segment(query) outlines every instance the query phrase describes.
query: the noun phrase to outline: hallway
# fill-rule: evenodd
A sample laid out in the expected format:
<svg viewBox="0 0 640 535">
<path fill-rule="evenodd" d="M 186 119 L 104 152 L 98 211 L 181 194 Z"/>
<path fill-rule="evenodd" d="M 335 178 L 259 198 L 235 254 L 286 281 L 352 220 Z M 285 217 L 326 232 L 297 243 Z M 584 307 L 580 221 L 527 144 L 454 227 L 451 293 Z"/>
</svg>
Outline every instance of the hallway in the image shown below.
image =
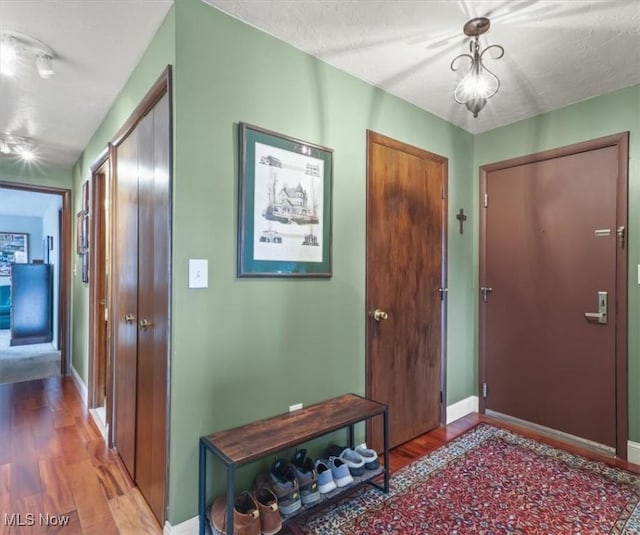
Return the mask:
<svg viewBox="0 0 640 535">
<path fill-rule="evenodd" d="M 70 377 L 52 377 L 47 379 L 11 384 L 0 384 L 0 527 L 0 534 L 22 535 L 52 533 L 78 534 L 82 533 L 119 534 L 158 534 L 162 532 L 145 502 L 119 464 L 116 455 L 108 450 Z"/>
</svg>

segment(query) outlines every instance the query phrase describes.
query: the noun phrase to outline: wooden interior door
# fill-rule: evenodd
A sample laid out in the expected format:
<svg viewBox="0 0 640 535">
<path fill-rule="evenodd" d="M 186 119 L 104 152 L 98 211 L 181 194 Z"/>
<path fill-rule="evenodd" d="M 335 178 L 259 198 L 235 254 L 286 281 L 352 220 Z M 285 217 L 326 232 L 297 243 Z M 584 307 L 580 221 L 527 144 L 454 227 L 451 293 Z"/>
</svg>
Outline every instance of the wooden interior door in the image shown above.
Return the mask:
<svg viewBox="0 0 640 535">
<path fill-rule="evenodd" d="M 626 264 L 625 233 L 626 227 L 626 156 L 621 156 L 621 136 L 542 155 L 531 160 L 492 165 L 483 170 L 483 191 L 481 255 L 481 280 L 486 298 L 481 299 L 481 373 L 484 377 L 484 409 L 530 422 L 605 446 L 626 456 Z M 599 312 L 599 292 L 606 292 L 606 321 L 584 315 Z"/>
<path fill-rule="evenodd" d="M 89 284 L 90 300 L 89 323 L 90 327 L 89 336 L 90 357 L 89 364 L 89 399 L 90 407 L 104 407 L 107 412 L 106 423 L 110 422 L 110 405 L 107 400 L 110 367 L 108 360 L 107 296 L 108 286 L 107 280 L 108 274 L 107 266 L 108 260 L 108 205 L 109 162 L 106 154 L 96 167 L 92 169 L 90 214 L 91 228 L 90 245 L 90 267 Z"/>
<path fill-rule="evenodd" d="M 171 126 L 170 69 L 168 69 L 145 98 L 114 143 L 116 174 L 114 178 L 113 229 L 112 239 L 113 269 L 111 276 L 113 351 L 115 356 L 114 399 L 115 445 L 130 474 L 162 526 L 166 517 L 169 369 L 171 269 Z"/>
<path fill-rule="evenodd" d="M 134 130 L 118 145 L 114 181 L 112 261 L 111 324 L 113 347 L 114 378 L 113 423 L 114 428 L 113 443 L 131 477 L 135 480 L 137 358 L 138 314 L 138 135 L 138 130 Z"/>
<path fill-rule="evenodd" d="M 374 133 L 368 132 L 366 301 L 368 317 L 367 321 L 366 394 L 372 399 L 389 404 L 390 446 L 404 442 L 439 425 L 443 395 L 442 366 L 443 349 L 442 344 L 444 298 L 445 271 L 447 159 Z M 368 427 L 368 442 L 377 449 L 381 448 L 381 423 L 378 419 Z"/>
<path fill-rule="evenodd" d="M 139 123 L 140 156 L 139 173 L 138 306 L 138 369 L 136 422 L 137 435 L 136 462 L 136 482 L 158 519 L 162 521 L 164 514 L 165 488 L 167 457 L 167 400 L 169 319 L 170 261 L 170 167 L 169 151 L 170 147 L 169 98 L 166 93 Z"/>
</svg>

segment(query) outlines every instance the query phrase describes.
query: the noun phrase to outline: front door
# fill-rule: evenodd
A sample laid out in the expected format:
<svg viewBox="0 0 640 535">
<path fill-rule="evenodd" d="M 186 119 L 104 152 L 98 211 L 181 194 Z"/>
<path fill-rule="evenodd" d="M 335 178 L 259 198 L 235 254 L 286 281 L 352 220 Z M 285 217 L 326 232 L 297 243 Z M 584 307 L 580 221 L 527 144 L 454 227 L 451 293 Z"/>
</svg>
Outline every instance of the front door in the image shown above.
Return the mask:
<svg viewBox="0 0 640 535">
<path fill-rule="evenodd" d="M 441 418 L 442 323 L 446 221 L 447 159 L 372 132 L 368 132 L 366 301 L 367 307 L 367 356 L 366 360 L 367 396 L 389 405 L 390 446 L 395 446 L 439 425 Z M 375 420 L 368 429 L 368 439 L 372 447 L 380 450 L 381 422 Z"/>
<path fill-rule="evenodd" d="M 618 451 L 618 455 L 626 455 L 626 193 L 626 136 L 617 136 L 532 157 L 526 160 L 488 166 L 483 170 L 481 220 L 481 362 L 484 366 L 484 408 L 571 435 Z"/>
</svg>

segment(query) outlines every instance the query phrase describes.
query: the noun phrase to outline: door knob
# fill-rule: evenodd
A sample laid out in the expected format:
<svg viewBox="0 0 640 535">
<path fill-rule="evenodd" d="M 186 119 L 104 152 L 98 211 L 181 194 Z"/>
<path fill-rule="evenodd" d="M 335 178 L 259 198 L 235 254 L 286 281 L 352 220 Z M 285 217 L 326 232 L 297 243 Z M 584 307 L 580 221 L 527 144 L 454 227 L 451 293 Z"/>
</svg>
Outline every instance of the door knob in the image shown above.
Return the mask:
<svg viewBox="0 0 640 535">
<path fill-rule="evenodd" d="M 139 321 L 139 328 L 142 330 L 147 331 L 148 329 L 151 325 L 151 321 L 147 319 L 144 319 Z"/>
<path fill-rule="evenodd" d="M 130 313 L 125 315 L 125 322 L 128 324 L 135 323 L 136 319 L 135 315 Z"/>
<path fill-rule="evenodd" d="M 377 321 L 385 320 L 389 317 L 388 316 L 387 312 L 384 311 L 379 309 L 375 309 L 374 311 L 369 311 L 369 316 L 376 320 Z"/>
</svg>

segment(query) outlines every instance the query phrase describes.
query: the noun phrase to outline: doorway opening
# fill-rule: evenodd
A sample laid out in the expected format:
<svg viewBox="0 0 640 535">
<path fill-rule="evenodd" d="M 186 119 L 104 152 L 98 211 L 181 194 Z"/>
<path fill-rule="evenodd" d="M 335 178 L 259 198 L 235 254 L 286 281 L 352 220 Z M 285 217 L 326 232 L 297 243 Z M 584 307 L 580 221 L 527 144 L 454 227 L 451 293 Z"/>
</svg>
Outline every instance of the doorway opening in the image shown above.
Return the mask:
<svg viewBox="0 0 640 535">
<path fill-rule="evenodd" d="M 111 416 L 110 404 L 111 378 L 111 367 L 109 347 L 109 319 L 108 296 L 109 287 L 110 207 L 110 162 L 108 153 L 106 150 L 91 168 L 90 199 L 89 203 L 90 215 L 89 242 L 91 246 L 89 250 L 89 290 L 90 298 L 89 321 L 89 377 L 88 404 L 91 414 L 106 440 L 107 439 Z"/>
<path fill-rule="evenodd" d="M 69 326 L 70 246 L 71 239 L 70 190 L 58 188 L 0 181 L 0 383 L 12 383 L 45 378 L 56 375 L 65 375 L 68 369 Z"/>
</svg>

